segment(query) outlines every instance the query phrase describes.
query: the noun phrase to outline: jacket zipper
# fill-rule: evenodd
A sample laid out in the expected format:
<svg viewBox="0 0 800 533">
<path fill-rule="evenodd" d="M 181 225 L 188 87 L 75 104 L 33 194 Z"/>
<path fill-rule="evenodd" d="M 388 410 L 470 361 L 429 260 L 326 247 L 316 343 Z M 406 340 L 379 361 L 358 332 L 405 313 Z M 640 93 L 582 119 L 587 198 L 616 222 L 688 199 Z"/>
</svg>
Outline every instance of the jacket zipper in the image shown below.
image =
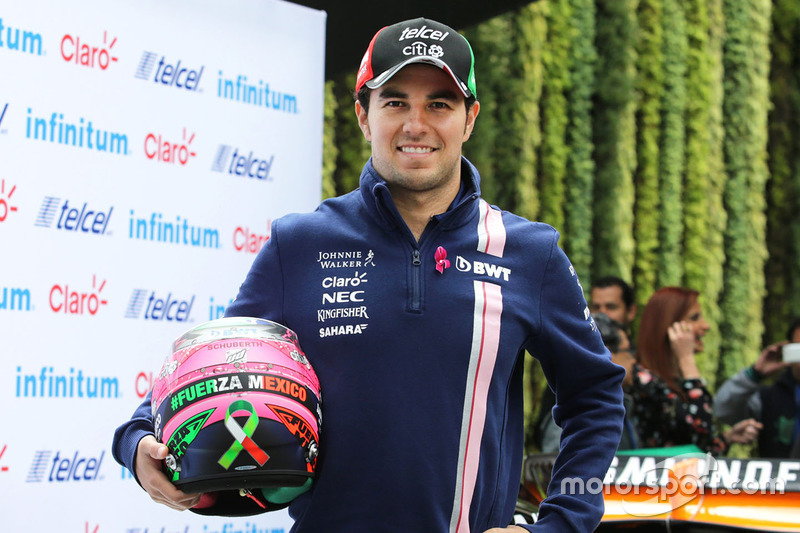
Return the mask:
<svg viewBox="0 0 800 533">
<path fill-rule="evenodd" d="M 421 255 L 419 249 L 414 249 L 412 252 L 412 294 L 411 309 L 418 312 L 420 308 L 420 294 L 421 290 L 420 285 L 420 277 Z"/>
</svg>

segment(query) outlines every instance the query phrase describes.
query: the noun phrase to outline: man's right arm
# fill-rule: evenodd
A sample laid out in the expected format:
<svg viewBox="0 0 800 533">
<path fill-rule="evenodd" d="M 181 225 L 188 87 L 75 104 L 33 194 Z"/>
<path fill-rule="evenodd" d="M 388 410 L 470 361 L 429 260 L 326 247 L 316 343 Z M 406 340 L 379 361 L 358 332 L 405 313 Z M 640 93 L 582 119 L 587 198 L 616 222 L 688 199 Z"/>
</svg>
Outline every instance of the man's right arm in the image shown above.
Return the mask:
<svg viewBox="0 0 800 533">
<path fill-rule="evenodd" d="M 751 368 L 746 368 L 730 378 L 718 389 L 714 398 L 714 415 L 720 421 L 729 424 L 734 424 L 739 421 L 751 417 L 761 421 L 761 404 L 758 392 L 758 386 L 757 376 L 753 375 Z"/>
<path fill-rule="evenodd" d="M 151 411 L 151 396 L 149 392 L 131 418 L 120 426 L 115 432 L 112 447 L 112 453 L 115 459 L 132 473 L 139 484 L 150 496 L 153 500 L 178 510 L 185 510 L 197 504 L 201 495 L 184 493 L 176 488 L 169 480 L 162 470 L 162 464 L 169 451 L 166 445 L 157 441 L 153 433 L 153 421 Z"/>
</svg>

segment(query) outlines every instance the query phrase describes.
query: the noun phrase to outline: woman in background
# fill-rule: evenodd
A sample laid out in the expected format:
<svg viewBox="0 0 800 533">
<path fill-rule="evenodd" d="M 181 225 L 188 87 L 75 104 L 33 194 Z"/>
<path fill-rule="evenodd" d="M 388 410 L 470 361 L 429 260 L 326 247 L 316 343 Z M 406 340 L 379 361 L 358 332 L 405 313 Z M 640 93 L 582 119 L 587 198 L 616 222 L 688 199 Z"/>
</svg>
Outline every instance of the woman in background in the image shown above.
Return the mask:
<svg viewBox="0 0 800 533">
<path fill-rule="evenodd" d="M 702 314 L 697 291 L 679 287 L 666 287 L 656 291 L 648 302 L 642 314 L 637 341 L 638 363 L 633 365 L 631 391 L 633 399 L 633 418 L 642 447 L 663 447 L 692 444 L 707 452 L 717 455 L 726 453 L 731 443 L 749 444 L 756 438 L 761 425 L 753 419 L 743 420 L 720 435 L 715 431 L 712 408 L 713 400 L 697 367 L 695 355 L 703 350 L 703 339 L 709 327 Z"/>
</svg>

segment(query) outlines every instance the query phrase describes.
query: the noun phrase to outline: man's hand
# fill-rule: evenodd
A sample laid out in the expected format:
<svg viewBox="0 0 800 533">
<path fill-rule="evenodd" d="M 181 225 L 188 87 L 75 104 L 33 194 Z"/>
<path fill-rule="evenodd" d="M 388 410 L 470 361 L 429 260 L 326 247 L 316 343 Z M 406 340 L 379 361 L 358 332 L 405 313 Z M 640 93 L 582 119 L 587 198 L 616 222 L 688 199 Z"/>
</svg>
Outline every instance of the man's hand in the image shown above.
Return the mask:
<svg viewBox="0 0 800 533">
<path fill-rule="evenodd" d="M 484 533 L 528 533 L 528 530 L 518 526 L 514 525 L 504 528 L 492 528 Z"/>
<path fill-rule="evenodd" d="M 761 429 L 763 429 L 763 424 L 751 418 L 737 423 L 723 433 L 726 440 L 731 443 L 745 444 L 749 444 L 756 440 Z"/>
<path fill-rule="evenodd" d="M 788 343 L 785 341 L 781 341 L 765 348 L 753 366 L 756 371 L 763 376 L 767 376 L 777 371 L 787 367 L 788 363 L 783 363 L 781 350 L 783 345 Z"/>
<path fill-rule="evenodd" d="M 154 436 L 148 435 L 138 442 L 135 464 L 136 475 L 141 485 L 148 493 L 153 500 L 176 510 L 185 510 L 194 506 L 199 502 L 201 494 L 188 494 L 181 491 L 174 486 L 162 471 L 162 462 L 167 456 L 169 451 L 167 446 L 157 441 Z"/>
</svg>

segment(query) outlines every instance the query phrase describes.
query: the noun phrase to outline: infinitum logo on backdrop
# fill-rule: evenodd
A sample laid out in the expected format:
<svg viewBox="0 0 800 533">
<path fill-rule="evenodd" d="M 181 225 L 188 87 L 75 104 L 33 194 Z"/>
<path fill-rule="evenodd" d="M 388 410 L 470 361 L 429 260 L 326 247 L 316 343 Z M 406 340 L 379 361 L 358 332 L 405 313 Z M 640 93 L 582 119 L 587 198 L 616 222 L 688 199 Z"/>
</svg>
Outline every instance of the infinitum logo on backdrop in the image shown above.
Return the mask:
<svg viewBox="0 0 800 533">
<path fill-rule="evenodd" d="M 39 56 L 43 55 L 41 34 L 31 31 L 12 26 L 11 24 L 0 17 L 0 49 L 5 49 L 13 51 L 23 52 Z"/>
<path fill-rule="evenodd" d="M 234 176 L 254 178 L 265 181 L 272 181 L 274 177 L 270 174 L 275 156 L 271 155 L 267 157 L 255 157 L 252 149 L 246 156 L 244 151 L 238 148 L 227 145 L 220 145 L 218 151 L 211 168 L 211 171 L 227 173 Z"/>
<path fill-rule="evenodd" d="M 125 312 L 124 318 L 140 319 L 155 321 L 188 322 L 195 299 L 195 294 L 188 299 L 175 298 L 170 291 L 166 296 L 159 297 L 155 291 L 149 291 L 145 289 L 134 289 Z"/>
<path fill-rule="evenodd" d="M 135 78 L 154 82 L 158 84 L 200 93 L 199 86 L 204 69 L 202 65 L 198 68 L 189 68 L 182 64 L 182 60 L 178 58 L 176 62 L 168 61 L 166 57 L 154 52 L 144 51 L 135 73 Z"/>
<path fill-rule="evenodd" d="M 109 67 L 111 63 L 116 63 L 119 59 L 113 54 L 113 49 L 117 41 L 117 37 L 109 38 L 107 31 L 103 31 L 103 36 L 102 45 L 93 44 L 93 41 L 84 39 L 77 35 L 65 34 L 61 41 L 60 49 L 62 58 L 67 62 L 87 67 L 105 70 Z"/>
<path fill-rule="evenodd" d="M 56 197 L 45 196 L 42 203 L 34 225 L 38 227 L 52 228 L 55 221 L 55 229 L 75 232 L 90 233 L 100 235 L 105 234 L 113 211 L 113 206 L 109 206 L 105 211 L 89 207 L 88 202 L 70 204 L 69 200 Z"/>
<path fill-rule="evenodd" d="M 226 78 L 220 69 L 218 77 L 217 96 L 221 98 L 290 114 L 300 114 L 297 96 L 293 94 L 277 91 L 267 82 L 260 80 L 256 83 L 248 81 L 247 75 L 239 75 L 235 78 Z"/>
<path fill-rule="evenodd" d="M 17 287 L 0 287 L 0 310 L 17 311 L 31 311 L 31 296 L 30 289 Z"/>
<path fill-rule="evenodd" d="M 42 366 L 38 372 L 30 373 L 24 372 L 21 366 L 16 366 L 15 392 L 16 398 L 67 398 L 90 399 L 114 399 L 120 397 L 118 377 L 109 376 L 96 376 L 90 375 L 82 370 L 70 367 L 68 373 L 57 373 L 53 366 Z"/>
<path fill-rule="evenodd" d="M 126 134 L 97 128 L 93 122 L 80 117 L 77 122 L 66 120 L 63 113 L 52 112 L 49 117 L 38 117 L 33 114 L 32 108 L 27 108 L 26 138 L 80 148 L 123 155 L 128 155 L 128 138 Z"/>
<path fill-rule="evenodd" d="M 214 228 L 191 225 L 185 217 L 175 216 L 174 222 L 166 220 L 162 213 L 152 212 L 149 217 L 139 218 L 136 214 L 131 208 L 129 222 L 129 239 L 146 240 L 179 245 L 216 249 L 220 249 L 219 231 Z"/>
</svg>

